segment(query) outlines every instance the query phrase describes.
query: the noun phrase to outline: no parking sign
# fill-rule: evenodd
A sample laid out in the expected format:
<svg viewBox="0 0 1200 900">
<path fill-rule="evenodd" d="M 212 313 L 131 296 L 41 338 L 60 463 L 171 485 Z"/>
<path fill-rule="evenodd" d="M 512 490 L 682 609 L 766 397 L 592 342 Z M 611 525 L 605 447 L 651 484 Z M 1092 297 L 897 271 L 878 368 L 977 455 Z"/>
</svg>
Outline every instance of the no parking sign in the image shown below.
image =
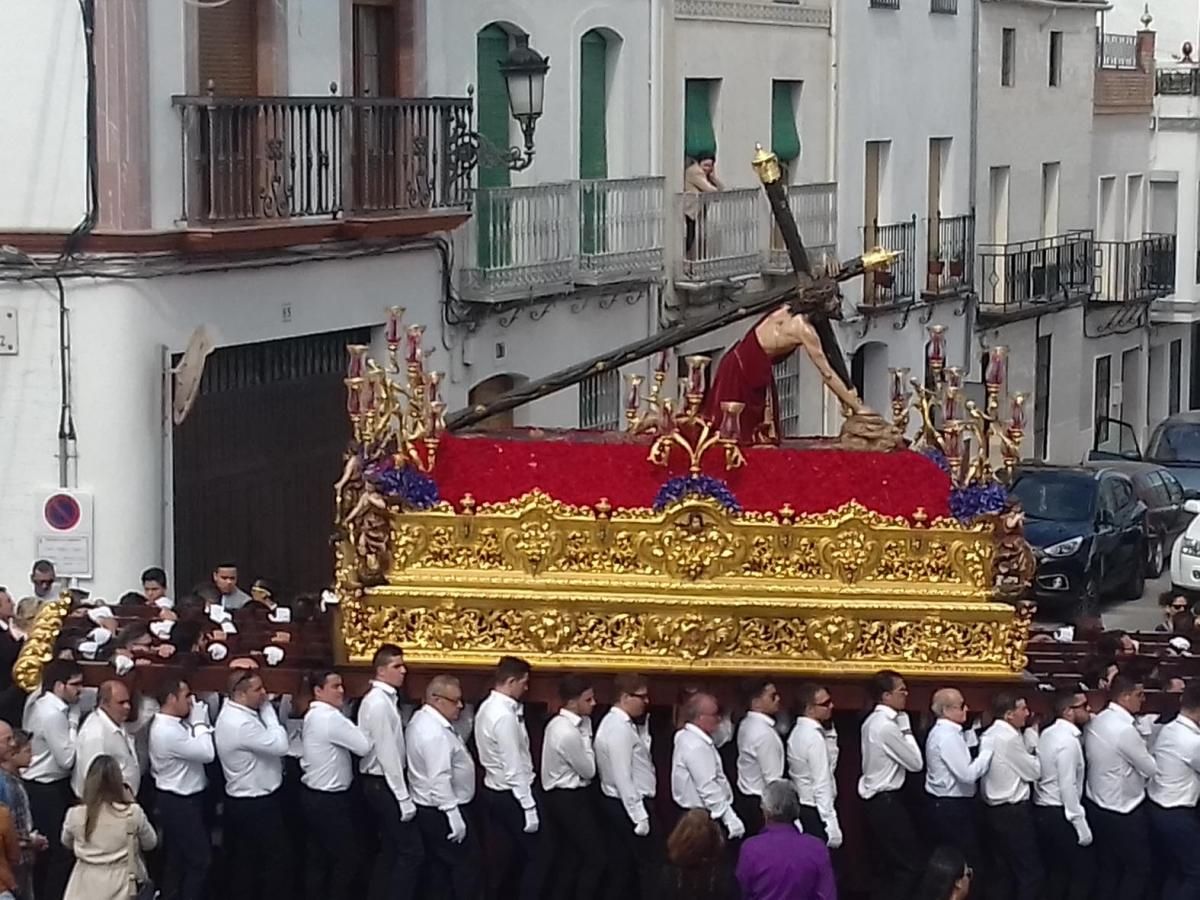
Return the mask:
<svg viewBox="0 0 1200 900">
<path fill-rule="evenodd" d="M 65 577 L 91 578 L 93 565 L 93 515 L 92 496 L 81 492 L 60 489 L 45 493 L 39 507 L 35 536 L 36 542 L 35 558 L 50 560 L 54 565 L 58 575 Z"/>
</svg>

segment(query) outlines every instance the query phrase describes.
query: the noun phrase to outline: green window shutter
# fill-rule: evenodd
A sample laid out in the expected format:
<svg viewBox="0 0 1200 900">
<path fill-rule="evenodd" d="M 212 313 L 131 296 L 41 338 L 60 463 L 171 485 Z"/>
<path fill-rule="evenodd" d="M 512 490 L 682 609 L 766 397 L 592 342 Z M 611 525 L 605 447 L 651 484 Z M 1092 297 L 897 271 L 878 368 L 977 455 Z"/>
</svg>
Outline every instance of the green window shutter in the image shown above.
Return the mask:
<svg viewBox="0 0 1200 900">
<path fill-rule="evenodd" d="M 714 81 L 707 79 L 687 79 L 685 83 L 684 126 L 684 149 L 687 157 L 697 159 L 705 155 L 715 155 L 717 150 L 716 141 L 711 115 L 711 98 Z"/>
<path fill-rule="evenodd" d="M 606 140 L 607 98 L 606 94 L 607 80 L 607 43 L 602 34 L 594 30 L 582 35 L 580 51 L 580 102 L 579 125 L 580 130 L 579 171 L 580 179 L 607 178 L 607 149 Z"/>
<path fill-rule="evenodd" d="M 801 143 L 797 128 L 794 101 L 800 86 L 796 82 L 776 80 L 772 82 L 772 139 L 771 149 L 782 162 L 794 162 L 801 154 Z"/>
<path fill-rule="evenodd" d="M 477 32 L 477 126 L 479 134 L 500 151 L 505 151 L 510 146 L 508 97 L 504 78 L 499 67 L 507 59 L 509 52 L 509 35 L 499 25 L 490 25 Z M 488 166 L 481 164 L 478 171 L 479 187 L 505 187 L 510 185 L 510 173 L 506 166 Z"/>
</svg>

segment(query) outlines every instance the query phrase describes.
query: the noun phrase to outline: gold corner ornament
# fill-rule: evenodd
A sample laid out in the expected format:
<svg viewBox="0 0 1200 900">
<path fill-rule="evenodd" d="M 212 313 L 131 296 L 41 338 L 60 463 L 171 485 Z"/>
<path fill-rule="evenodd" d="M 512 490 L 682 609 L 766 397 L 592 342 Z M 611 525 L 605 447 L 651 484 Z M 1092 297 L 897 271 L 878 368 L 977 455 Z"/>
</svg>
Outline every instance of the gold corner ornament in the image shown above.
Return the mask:
<svg viewBox="0 0 1200 900">
<path fill-rule="evenodd" d="M 35 618 L 33 625 L 13 667 L 13 679 L 24 692 L 31 693 L 41 687 L 43 669 L 53 658 L 53 649 L 64 620 L 70 608 L 71 599 L 65 597 L 45 604 Z"/>
<path fill-rule="evenodd" d="M 782 179 L 782 169 L 777 155 L 773 152 L 764 148 L 761 143 L 755 143 L 756 152 L 751 163 L 761 182 L 765 185 L 774 184 Z"/>
<path fill-rule="evenodd" d="M 569 506 L 536 491 L 515 500 L 456 509 L 444 502 L 425 512 L 393 512 L 381 542 L 387 551 L 364 567 L 350 535 L 338 546 L 340 660 L 353 663 L 367 662 L 380 642 L 398 642 L 414 663 L 485 667 L 501 653 L 520 653 L 544 668 L 729 673 L 760 671 L 785 675 L 860 675 L 888 665 L 904 667 L 905 673 L 1011 679 L 1022 669 L 1029 622 L 1007 604 L 992 602 L 993 527 L 922 518 L 919 527 L 850 503 L 836 510 L 803 516 L 786 507 L 776 512 L 732 513 L 711 499 L 688 498 L 662 510 Z"/>
<path fill-rule="evenodd" d="M 889 269 L 900 256 L 900 252 L 880 247 L 876 247 L 860 255 L 864 271 L 876 271 Z"/>
</svg>

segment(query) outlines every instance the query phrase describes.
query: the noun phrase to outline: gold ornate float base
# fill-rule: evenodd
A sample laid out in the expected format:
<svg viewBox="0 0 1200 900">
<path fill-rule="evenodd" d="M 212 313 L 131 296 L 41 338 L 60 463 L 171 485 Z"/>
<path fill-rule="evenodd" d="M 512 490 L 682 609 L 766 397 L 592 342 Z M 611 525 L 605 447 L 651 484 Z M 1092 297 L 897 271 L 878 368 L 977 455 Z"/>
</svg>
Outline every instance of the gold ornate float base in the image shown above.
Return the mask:
<svg viewBox="0 0 1200 900">
<path fill-rule="evenodd" d="M 852 505 L 820 515 L 797 516 L 786 508 L 776 513 L 730 514 L 712 500 L 684 500 L 662 512 L 569 507 L 536 493 L 516 501 L 457 512 L 445 504 L 427 512 L 391 512 L 388 523 L 349 524 L 339 548 L 339 624 L 341 662 L 366 663 L 381 642 L 399 642 L 413 663 L 458 667 L 491 666 L 502 653 L 520 654 L 543 669 L 682 673 L 853 676 L 892 666 L 908 674 L 1007 679 L 1024 669 L 1028 621 L 1006 604 L 992 602 L 993 529 L 941 520 L 917 527 Z"/>
</svg>

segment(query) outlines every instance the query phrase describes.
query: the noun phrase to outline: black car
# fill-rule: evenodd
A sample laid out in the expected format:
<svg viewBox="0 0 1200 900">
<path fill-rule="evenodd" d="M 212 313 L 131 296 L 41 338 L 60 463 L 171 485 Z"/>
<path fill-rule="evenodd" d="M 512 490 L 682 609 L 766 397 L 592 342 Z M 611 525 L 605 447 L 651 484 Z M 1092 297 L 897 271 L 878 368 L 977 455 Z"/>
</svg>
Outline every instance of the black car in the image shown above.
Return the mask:
<svg viewBox="0 0 1200 900">
<path fill-rule="evenodd" d="M 1034 587 L 1035 596 L 1041 608 L 1071 617 L 1081 613 L 1095 612 L 1102 597 L 1129 599 L 1140 597 L 1144 589 L 1147 537 L 1145 504 L 1137 498 L 1130 477 L 1112 469 L 1024 464 L 1017 469 L 1010 493 L 1022 503 L 1025 514 L 1025 536 L 1034 549 L 1038 564 Z"/>
<path fill-rule="evenodd" d="M 1134 430 L 1129 424 L 1120 420 L 1100 417 L 1094 427 L 1093 446 L 1088 456 L 1089 461 L 1129 460 L 1150 463 L 1168 469 L 1182 485 L 1187 499 L 1200 499 L 1200 410 L 1174 414 L 1160 422 L 1152 431 L 1146 448 L 1143 454 Z"/>
<path fill-rule="evenodd" d="M 1170 470 L 1156 464 L 1126 461 L 1105 463 L 1090 463 L 1088 468 L 1104 468 L 1127 475 L 1132 481 L 1135 494 L 1146 506 L 1147 551 L 1146 564 L 1146 576 L 1153 579 L 1161 575 L 1176 539 L 1186 530 L 1193 516 L 1185 510 L 1185 492 L 1180 482 Z"/>
</svg>

